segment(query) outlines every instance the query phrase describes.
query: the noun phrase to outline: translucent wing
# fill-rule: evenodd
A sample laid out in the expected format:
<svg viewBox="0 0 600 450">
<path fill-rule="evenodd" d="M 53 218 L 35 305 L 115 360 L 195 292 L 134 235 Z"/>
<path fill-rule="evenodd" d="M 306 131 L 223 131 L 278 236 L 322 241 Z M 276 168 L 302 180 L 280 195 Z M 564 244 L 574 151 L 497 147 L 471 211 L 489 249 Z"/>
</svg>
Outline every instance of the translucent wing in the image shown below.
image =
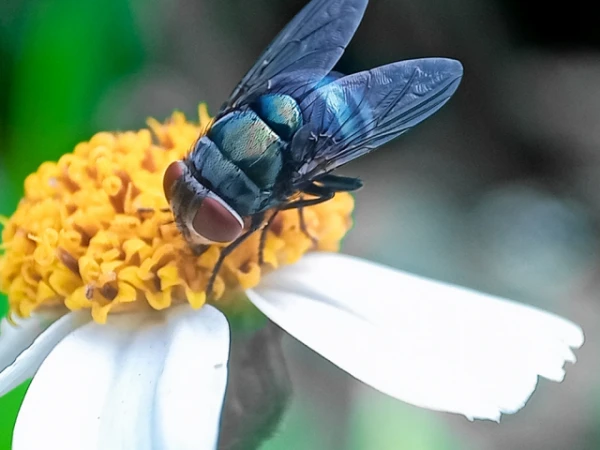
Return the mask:
<svg viewBox="0 0 600 450">
<path fill-rule="evenodd" d="M 222 107 L 219 116 L 259 95 L 275 89 L 281 92 L 282 87 L 291 92 L 299 92 L 303 86 L 314 87 L 328 74 L 341 56 L 362 18 L 368 0 L 311 0 L 278 35 L 234 90 L 229 99 Z"/>
<path fill-rule="evenodd" d="M 462 66 L 458 61 L 440 58 L 432 58 L 399 62 L 344 77 L 317 89 L 308 95 L 300 104 L 306 125 L 297 133 L 292 143 L 291 153 L 296 165 L 296 174 L 293 183 L 298 185 L 330 171 L 370 151 L 407 131 L 434 113 L 446 103 L 456 90 L 462 77 Z"/>
</svg>

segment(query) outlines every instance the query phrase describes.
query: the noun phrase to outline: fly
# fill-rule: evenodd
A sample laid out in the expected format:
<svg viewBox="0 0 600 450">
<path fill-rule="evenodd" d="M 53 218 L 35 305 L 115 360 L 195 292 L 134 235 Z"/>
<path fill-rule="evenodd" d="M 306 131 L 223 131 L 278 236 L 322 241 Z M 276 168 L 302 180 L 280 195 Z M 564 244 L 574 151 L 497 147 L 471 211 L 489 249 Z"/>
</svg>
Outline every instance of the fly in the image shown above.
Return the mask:
<svg viewBox="0 0 600 450">
<path fill-rule="evenodd" d="M 171 163 L 164 175 L 164 189 L 178 227 L 189 245 L 198 252 L 214 243 L 225 243 L 206 289 L 208 296 L 224 258 L 254 232 L 262 228 L 260 259 L 266 231 L 279 211 L 298 208 L 303 223 L 302 208 L 329 200 L 338 192 L 353 191 L 363 186 L 359 179 L 334 175 L 332 171 L 404 133 L 440 109 L 456 91 L 464 72 L 459 61 L 443 58 L 430 58 L 397 62 L 347 76 L 332 71 L 362 19 L 368 0 L 312 0 L 290 22 L 263 53 L 218 112 L 210 129 L 195 142 L 191 151 L 183 160 Z"/>
</svg>

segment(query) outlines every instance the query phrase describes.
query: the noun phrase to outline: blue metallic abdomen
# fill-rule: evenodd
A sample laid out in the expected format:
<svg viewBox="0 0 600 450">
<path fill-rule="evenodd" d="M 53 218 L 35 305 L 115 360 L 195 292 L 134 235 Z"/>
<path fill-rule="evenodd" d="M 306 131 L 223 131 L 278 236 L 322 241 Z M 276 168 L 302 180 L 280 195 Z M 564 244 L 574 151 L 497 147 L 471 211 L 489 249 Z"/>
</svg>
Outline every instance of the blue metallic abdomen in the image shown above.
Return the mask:
<svg viewBox="0 0 600 450">
<path fill-rule="evenodd" d="M 276 133 L 284 140 L 290 141 L 295 133 L 302 125 L 302 114 L 298 103 L 290 96 L 278 94 L 268 94 L 260 97 L 253 103 L 251 107 L 264 122 Z"/>
<path fill-rule="evenodd" d="M 233 111 L 218 120 L 198 143 L 191 159 L 200 182 L 208 182 L 210 188 L 221 197 L 242 216 L 247 216 L 268 208 L 268 201 L 273 199 L 271 193 L 284 167 L 288 144 L 302 124 L 302 114 L 296 101 L 288 95 L 270 94 L 258 98 L 248 109 Z"/>
</svg>

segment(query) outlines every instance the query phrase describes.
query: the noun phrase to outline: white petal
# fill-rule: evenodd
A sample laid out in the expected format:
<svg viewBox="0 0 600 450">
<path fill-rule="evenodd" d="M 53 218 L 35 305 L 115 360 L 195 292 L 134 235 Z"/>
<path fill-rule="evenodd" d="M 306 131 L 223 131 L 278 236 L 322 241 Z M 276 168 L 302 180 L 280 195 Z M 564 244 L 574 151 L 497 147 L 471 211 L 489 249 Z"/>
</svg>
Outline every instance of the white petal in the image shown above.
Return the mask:
<svg viewBox="0 0 600 450">
<path fill-rule="evenodd" d="M 206 449 L 214 450 L 217 440 L 221 408 L 226 385 L 229 344 L 229 329 L 225 317 L 213 307 L 206 306 L 196 312 L 185 305 L 162 313 L 154 312 L 111 316 L 107 325 L 87 324 L 65 338 L 42 364 L 27 393 L 17 420 L 14 437 L 14 449 L 58 448 L 66 450 Z"/>
<path fill-rule="evenodd" d="M 513 413 L 523 406 L 535 388 L 538 374 L 559 382 L 564 377 L 564 361 L 575 361 L 570 347 L 580 347 L 584 341 L 581 328 L 566 320 L 534 308 L 466 289 L 404 273 L 347 256 L 320 253 L 306 256 L 297 264 L 280 269 L 265 278 L 258 289 L 247 293 L 252 302 L 272 320 L 301 341 L 358 379 L 389 395 L 416 405 L 437 410 L 461 413 L 470 418 L 499 419 L 501 413 Z"/>
<path fill-rule="evenodd" d="M 156 448 L 168 450 L 211 449 L 216 448 L 222 405 L 226 388 L 229 350 L 229 328 L 225 317 L 215 309 L 205 305 L 203 315 L 197 314 L 180 318 L 185 320 L 185 326 L 178 326 L 173 337 L 179 345 L 171 345 L 157 391 L 155 422 L 160 431 L 157 435 Z"/>
<path fill-rule="evenodd" d="M 14 318 L 14 324 L 10 323 L 6 317 L 0 319 L 0 372 L 9 365 L 13 363 L 17 356 L 24 350 L 55 321 L 61 316 L 55 316 L 47 317 L 44 315 L 34 315 L 29 319 Z"/>
<path fill-rule="evenodd" d="M 69 313 L 63 316 L 35 315 L 28 319 L 18 320 L 16 328 L 5 319 L 0 324 L 0 396 L 4 395 L 34 375 L 44 360 L 52 350 L 64 337 L 83 324 L 89 321 L 89 313 Z"/>
</svg>

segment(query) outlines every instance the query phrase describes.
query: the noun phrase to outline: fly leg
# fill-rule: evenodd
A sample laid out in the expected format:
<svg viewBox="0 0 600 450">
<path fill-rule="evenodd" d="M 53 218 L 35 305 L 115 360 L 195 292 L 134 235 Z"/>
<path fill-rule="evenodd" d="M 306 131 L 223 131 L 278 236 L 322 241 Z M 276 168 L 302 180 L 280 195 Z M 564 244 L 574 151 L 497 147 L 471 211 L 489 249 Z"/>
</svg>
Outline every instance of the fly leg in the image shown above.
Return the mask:
<svg viewBox="0 0 600 450">
<path fill-rule="evenodd" d="M 303 208 L 313 204 L 317 204 L 330 199 L 334 196 L 336 192 L 347 192 L 359 189 L 363 186 L 362 181 L 357 178 L 347 177 L 327 174 L 318 178 L 315 183 L 308 186 L 303 192 L 310 195 L 316 196 L 316 201 L 309 204 L 303 203 L 303 199 L 293 203 L 302 203 L 297 206 L 299 214 L 299 219 L 300 227 L 304 234 L 310 238 L 315 247 L 318 241 L 308 232 L 303 212 Z"/>
<path fill-rule="evenodd" d="M 283 206 L 280 210 L 284 210 L 301 208 L 318 204 L 322 203 L 329 200 L 333 198 L 335 194 L 335 190 L 322 186 L 315 184 L 310 184 L 307 188 L 303 189 L 302 193 L 310 195 L 317 198 L 308 198 L 310 199 L 301 198 L 298 200 L 289 203 Z"/>
<path fill-rule="evenodd" d="M 315 247 L 318 243 L 317 239 L 308 232 L 305 221 L 303 208 L 321 203 L 329 200 L 334 197 L 335 191 L 324 186 L 315 184 L 312 184 L 303 190 L 303 193 L 316 197 L 308 199 L 302 198 L 288 204 L 281 208 L 281 210 L 294 209 L 298 209 L 299 215 L 299 223 L 301 231 L 308 237 L 310 238 Z"/>
<path fill-rule="evenodd" d="M 274 220 L 280 210 L 278 209 L 273 213 L 264 226 L 261 231 L 259 246 L 258 261 L 261 266 L 264 262 L 264 249 L 266 242 L 267 233 L 270 226 Z"/>
<path fill-rule="evenodd" d="M 262 231 L 259 250 L 259 261 L 262 265 L 263 259 L 263 252 L 266 239 L 266 234 L 269 227 L 279 211 L 291 209 L 299 209 L 301 230 L 315 243 L 316 240 L 308 233 L 304 219 L 302 208 L 318 204 L 329 200 L 334 197 L 336 191 L 340 191 L 356 189 L 361 186 L 360 181 L 355 179 L 330 175 L 325 177 L 318 181 L 319 184 L 313 183 L 302 190 L 302 193 L 309 195 L 314 198 L 302 198 L 284 205 L 276 211 L 268 220 Z M 222 266 L 224 259 L 253 233 L 260 228 L 263 223 L 265 214 L 263 213 L 253 216 L 249 230 L 240 236 L 226 247 L 221 250 L 219 257 L 207 285 L 206 292 L 207 298 L 211 295 L 216 277 Z M 325 183 L 332 183 L 330 187 Z"/>
<path fill-rule="evenodd" d="M 308 237 L 309 237 L 312 243 L 313 247 L 317 247 L 318 243 L 318 240 L 308 232 L 304 215 L 304 207 L 300 206 L 301 207 L 298 207 L 299 218 L 299 222 L 300 230 Z"/>
<path fill-rule="evenodd" d="M 264 214 L 258 214 L 253 216 L 249 230 L 244 233 L 220 251 L 219 257 L 214 267 L 206 288 L 206 297 L 209 298 L 212 294 L 214 283 L 217 275 L 221 268 L 225 258 L 259 228 L 263 222 Z"/>
<path fill-rule="evenodd" d="M 338 192 L 347 192 L 354 191 L 360 189 L 363 185 L 362 181 L 357 178 L 340 176 L 331 174 L 327 174 L 320 177 L 316 180 L 321 186 Z"/>
</svg>

